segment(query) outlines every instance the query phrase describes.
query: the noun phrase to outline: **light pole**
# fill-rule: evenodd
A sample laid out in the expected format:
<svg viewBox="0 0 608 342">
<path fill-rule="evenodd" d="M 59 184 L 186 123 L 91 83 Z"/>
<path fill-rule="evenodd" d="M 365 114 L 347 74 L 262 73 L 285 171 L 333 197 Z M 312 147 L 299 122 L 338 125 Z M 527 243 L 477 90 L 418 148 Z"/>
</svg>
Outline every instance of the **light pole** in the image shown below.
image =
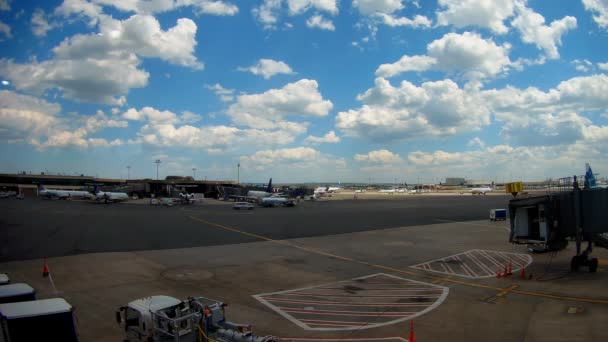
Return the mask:
<svg viewBox="0 0 608 342">
<path fill-rule="evenodd" d="M 195 181 L 196 176 L 196 172 L 197 168 L 192 168 L 193 174 L 193 178 Z"/>
<path fill-rule="evenodd" d="M 237 184 L 240 184 L 240 161 L 237 165 Z"/>
<path fill-rule="evenodd" d="M 157 170 L 157 175 L 156 179 L 159 180 L 159 165 L 163 162 L 159 159 L 158 159 L 155 161 Z"/>
<path fill-rule="evenodd" d="M 127 172 L 128 172 L 127 176 L 127 180 L 131 179 L 130 178 L 130 170 L 131 166 L 127 166 L 126 169 L 127 167 Z"/>
</svg>

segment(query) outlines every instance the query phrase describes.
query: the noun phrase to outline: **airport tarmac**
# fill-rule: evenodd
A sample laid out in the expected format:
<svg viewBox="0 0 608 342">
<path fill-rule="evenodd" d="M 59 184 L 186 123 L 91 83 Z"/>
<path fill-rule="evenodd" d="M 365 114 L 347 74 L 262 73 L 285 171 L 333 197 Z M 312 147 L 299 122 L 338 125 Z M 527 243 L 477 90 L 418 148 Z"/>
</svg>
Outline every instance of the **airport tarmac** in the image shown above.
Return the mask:
<svg viewBox="0 0 608 342">
<path fill-rule="evenodd" d="M 597 248 L 593 254 L 601 259 L 598 273 L 568 272 L 572 248 L 556 254 L 530 254 L 525 247 L 508 244 L 507 222 L 491 222 L 486 219 L 490 208 L 504 207 L 509 197 L 449 197 L 377 201 L 333 201 L 310 203 L 294 208 L 257 209 L 252 212 L 233 212 L 228 205 L 157 208 L 124 205 L 108 206 L 77 203 L 81 218 L 71 214 L 74 203 L 60 201 L 42 202 L 10 201 L 1 204 L 2 226 L 12 234 L 3 234 L 3 255 L 12 260 L 0 263 L 0 271 L 9 273 L 13 281 L 25 281 L 37 289 L 40 297 L 62 296 L 75 306 L 82 341 L 115 341 L 121 339 L 121 331 L 114 321 L 113 310 L 131 300 L 155 294 L 164 294 L 182 298 L 200 295 L 227 301 L 229 320 L 253 323 L 256 334 L 285 337 L 287 341 L 373 340 L 400 341 L 407 339 L 410 319 L 415 319 L 416 341 L 599 341 L 608 339 L 608 295 L 605 291 L 608 280 L 608 251 Z M 41 276 L 42 264 L 36 256 L 40 250 L 56 252 L 59 256 L 48 259 L 54 286 Z M 514 275 L 499 279 L 487 275 L 509 261 L 513 263 Z M 105 248 L 105 253 L 69 255 L 66 248 L 75 243 L 78 251 Z M 28 250 L 26 237 L 15 239 L 21 227 L 23 235 L 43 234 Z M 27 215 L 19 227 L 5 225 L 15 223 L 16 213 Z M 113 247 L 105 238 L 113 238 L 122 252 L 106 252 Z M 150 245 L 143 248 L 135 241 L 137 236 Z M 526 266 L 526 279 L 520 278 L 519 268 Z M 13 245 L 4 253 L 9 243 L 21 246 L 16 253 Z M 135 246 L 124 249 L 124 238 Z M 44 222 L 50 223 L 55 229 L 41 228 Z M 153 244 L 164 238 L 167 242 L 157 247 Z M 146 214 L 154 213 L 152 219 L 144 220 Z M 55 250 L 45 245 L 62 245 Z M 17 261 L 20 255 L 31 259 Z M 39 214 L 41 222 L 31 217 Z M 162 237 L 149 237 L 162 232 Z M 138 219 L 148 223 L 137 225 Z"/>
</svg>

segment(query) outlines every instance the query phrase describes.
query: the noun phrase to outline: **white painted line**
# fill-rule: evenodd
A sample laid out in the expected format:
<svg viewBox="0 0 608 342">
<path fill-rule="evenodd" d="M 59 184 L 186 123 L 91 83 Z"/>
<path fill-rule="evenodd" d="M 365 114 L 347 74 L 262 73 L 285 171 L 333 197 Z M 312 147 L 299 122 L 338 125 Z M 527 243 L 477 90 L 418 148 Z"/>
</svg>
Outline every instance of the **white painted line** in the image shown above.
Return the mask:
<svg viewBox="0 0 608 342">
<path fill-rule="evenodd" d="M 468 225 L 478 226 L 495 228 L 498 226 L 486 224 L 482 224 L 465 221 L 457 221 L 441 219 L 433 219 L 436 221 L 451 223 L 461 224 Z M 510 233 L 510 227 L 501 226 L 506 230 L 506 231 Z"/>
<path fill-rule="evenodd" d="M 507 266 L 509 260 L 517 259 L 522 261 L 523 264 L 513 262 L 514 266 L 513 271 L 529 266 L 533 262 L 533 258 L 529 255 L 521 253 L 495 251 L 478 249 L 474 249 L 466 252 L 456 254 L 414 265 L 409 267 L 424 270 L 428 270 L 432 272 L 449 275 L 458 275 L 456 276 L 472 279 L 476 279 L 494 277 L 495 274 L 491 267 L 498 267 L 502 270 L 505 266 L 501 260 L 506 260 Z M 479 275 L 468 265 L 472 263 L 480 267 L 484 274 Z M 449 264 L 450 260 L 460 261 L 456 273 Z M 440 271 L 431 266 L 437 264 L 448 267 L 448 271 Z M 460 256 L 466 256 L 465 260 L 461 259 Z"/>
<path fill-rule="evenodd" d="M 305 309 L 301 309 L 285 307 L 278 307 L 282 310 L 288 312 L 308 314 L 312 314 L 348 316 L 362 316 L 385 317 L 400 317 L 409 316 L 417 312 L 400 312 L 392 311 L 388 312 L 366 311 L 337 310 L 325 310 Z"/>
<path fill-rule="evenodd" d="M 413 319 L 426 313 L 438 307 L 447 297 L 450 288 L 442 286 L 399 277 L 388 274 L 379 273 L 371 275 L 335 283 L 255 295 L 253 297 L 283 317 L 305 330 L 328 331 L 355 330 L 382 327 Z M 365 279 L 370 279 L 375 284 L 381 283 L 396 286 L 409 285 L 413 284 L 420 288 L 429 289 L 423 291 L 429 291 L 434 289 L 441 290 L 441 293 L 433 293 L 425 295 L 349 295 L 307 294 L 303 296 L 362 298 L 420 298 L 435 299 L 432 303 L 373 303 L 366 302 L 360 303 L 344 303 L 339 301 L 301 300 L 286 298 L 276 298 L 276 296 L 296 296 L 302 293 L 293 292 L 316 290 L 320 287 L 328 287 L 346 283 L 353 285 L 366 285 Z M 334 310 L 308 310 L 297 307 L 283 308 L 272 303 L 288 303 L 305 305 L 309 302 L 323 302 L 309 304 L 328 305 L 347 306 L 373 306 L 374 304 L 378 307 L 403 306 L 420 307 L 421 311 L 409 312 L 406 317 L 404 312 L 388 311 L 379 311 L 369 315 L 369 318 L 375 317 L 380 318 L 395 318 L 394 320 L 378 322 L 351 322 L 347 321 L 299 319 L 284 310 L 298 311 L 293 313 L 303 315 L 318 313 L 327 315 L 331 313 L 340 314 L 344 313 L 344 317 L 356 315 L 358 311 Z M 379 281 L 372 278 L 388 278 L 390 281 Z M 366 339 L 371 341 L 376 339 Z"/>
</svg>

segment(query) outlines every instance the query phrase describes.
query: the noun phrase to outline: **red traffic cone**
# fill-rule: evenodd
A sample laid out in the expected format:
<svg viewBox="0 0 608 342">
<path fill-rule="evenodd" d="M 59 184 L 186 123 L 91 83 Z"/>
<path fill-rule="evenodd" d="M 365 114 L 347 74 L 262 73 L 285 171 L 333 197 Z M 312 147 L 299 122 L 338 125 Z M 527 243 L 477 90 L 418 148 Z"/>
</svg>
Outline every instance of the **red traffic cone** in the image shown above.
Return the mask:
<svg viewBox="0 0 608 342">
<path fill-rule="evenodd" d="M 500 267 L 498 271 L 496 274 L 496 278 L 501 278 L 502 277 Z"/>
<path fill-rule="evenodd" d="M 504 271 L 503 276 L 506 277 L 509 273 L 508 274 L 507 264 L 505 264 L 504 267 Z"/>
<path fill-rule="evenodd" d="M 414 321 L 412 320 L 409 322 L 411 323 L 410 325 L 409 342 L 415 342 L 414 325 Z"/>
<path fill-rule="evenodd" d="M 49 270 L 46 260 L 46 258 L 44 258 L 43 272 L 42 273 L 43 277 L 48 277 L 49 275 Z"/>
<path fill-rule="evenodd" d="M 526 279 L 526 274 L 525 267 L 522 267 L 520 274 L 520 278 L 522 279 Z"/>
<path fill-rule="evenodd" d="M 512 271 L 512 262 L 513 261 L 509 260 L 508 271 L 507 275 L 511 275 L 513 274 Z"/>
</svg>

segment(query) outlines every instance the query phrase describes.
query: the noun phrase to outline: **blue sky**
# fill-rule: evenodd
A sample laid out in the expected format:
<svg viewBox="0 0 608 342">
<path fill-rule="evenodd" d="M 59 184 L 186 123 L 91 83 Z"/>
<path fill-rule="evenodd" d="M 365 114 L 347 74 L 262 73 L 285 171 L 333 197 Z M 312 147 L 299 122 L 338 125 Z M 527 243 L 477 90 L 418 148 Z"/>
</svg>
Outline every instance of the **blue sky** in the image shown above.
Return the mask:
<svg viewBox="0 0 608 342">
<path fill-rule="evenodd" d="M 196 0 L 126 0 L 0 1 L 0 172 L 45 172 L 126 178 L 129 165 L 131 177 L 156 177 L 155 159 L 161 159 L 160 175 L 192 175 L 195 167 L 196 178 L 236 179 L 236 164 L 241 164 L 241 181 L 258 182 L 273 177 L 277 182 L 400 181 L 440 181 L 453 176 L 497 180 L 543 179 L 583 173 L 586 161 L 602 176 L 608 166 L 608 3 L 603 0 L 550 1 L 526 0 L 278 0 L 244 1 Z"/>
</svg>

